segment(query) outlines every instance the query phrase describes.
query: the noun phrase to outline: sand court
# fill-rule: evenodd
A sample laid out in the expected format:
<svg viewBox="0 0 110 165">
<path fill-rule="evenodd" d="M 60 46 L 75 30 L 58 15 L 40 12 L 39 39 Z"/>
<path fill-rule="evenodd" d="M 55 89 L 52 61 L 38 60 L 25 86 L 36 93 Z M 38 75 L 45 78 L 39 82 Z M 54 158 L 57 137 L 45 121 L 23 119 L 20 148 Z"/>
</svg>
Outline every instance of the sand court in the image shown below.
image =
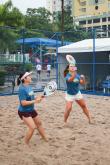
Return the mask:
<svg viewBox="0 0 110 165">
<path fill-rule="evenodd" d="M 55 95 L 50 96 L 45 99 L 39 104 L 37 106 L 38 112 L 42 120 L 46 133 L 49 138 L 49 142 L 44 142 L 41 138 L 37 130 L 35 132 L 30 142 L 30 148 L 24 144 L 24 136 L 27 128 L 21 120 L 17 114 L 17 107 L 19 103 L 18 100 L 18 96 L 0 96 L 0 165 L 110 165 L 110 97 L 90 95 L 84 95 L 88 106 L 92 115 L 94 116 L 95 124 L 89 125 L 87 119 L 83 113 L 80 107 L 75 103 L 73 105 L 73 111 L 72 111 L 68 121 L 68 123 L 65 127 L 63 120 L 63 115 L 65 108 L 64 92 L 55 92 Z"/>
</svg>

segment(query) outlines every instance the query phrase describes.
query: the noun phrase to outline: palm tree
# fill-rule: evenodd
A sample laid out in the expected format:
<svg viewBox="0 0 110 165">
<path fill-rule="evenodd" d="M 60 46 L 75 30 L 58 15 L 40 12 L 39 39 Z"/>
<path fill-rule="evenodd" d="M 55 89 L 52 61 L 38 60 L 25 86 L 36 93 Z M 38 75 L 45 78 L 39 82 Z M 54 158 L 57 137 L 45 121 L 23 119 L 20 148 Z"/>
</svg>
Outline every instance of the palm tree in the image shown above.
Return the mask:
<svg viewBox="0 0 110 165">
<path fill-rule="evenodd" d="M 7 20 L 7 17 L 11 8 L 12 8 L 12 4 L 11 0 L 7 1 L 4 5 L 0 5 L 0 25 L 3 26 L 5 25 L 5 21 Z"/>
<path fill-rule="evenodd" d="M 18 27 L 23 26 L 24 22 L 24 21 L 23 17 L 24 18 L 22 14 L 17 8 L 13 7 L 13 5 L 11 1 L 11 0 L 8 1 L 4 4 L 0 5 L 0 52 L 4 53 L 8 47 L 8 49 L 9 49 L 13 47 L 13 45 L 15 45 L 14 41 L 16 40 L 16 36 L 17 36 L 15 32 L 10 28 L 14 27 Z"/>
<path fill-rule="evenodd" d="M 5 4 L 1 5 L 0 6 L 0 26 L 23 26 L 24 22 L 24 18 L 22 13 L 15 7 L 13 7 L 13 5 L 11 1 L 11 0 L 7 1 Z"/>
</svg>

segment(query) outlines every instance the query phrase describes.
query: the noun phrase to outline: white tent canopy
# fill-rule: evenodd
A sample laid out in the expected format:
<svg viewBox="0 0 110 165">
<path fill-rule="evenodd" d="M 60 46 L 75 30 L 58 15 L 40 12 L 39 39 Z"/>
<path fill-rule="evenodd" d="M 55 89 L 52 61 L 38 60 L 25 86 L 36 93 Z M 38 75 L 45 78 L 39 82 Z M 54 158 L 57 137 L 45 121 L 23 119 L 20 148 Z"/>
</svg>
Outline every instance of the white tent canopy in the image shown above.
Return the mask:
<svg viewBox="0 0 110 165">
<path fill-rule="evenodd" d="M 58 53 L 73 53 L 77 52 L 75 53 L 82 52 L 93 52 L 93 39 L 86 39 L 78 42 L 74 43 L 73 43 L 69 45 L 63 46 L 58 48 Z M 105 51 L 110 51 L 110 38 L 99 38 L 94 40 L 96 41 L 94 42 L 95 46 L 95 50 L 96 52 Z"/>
</svg>

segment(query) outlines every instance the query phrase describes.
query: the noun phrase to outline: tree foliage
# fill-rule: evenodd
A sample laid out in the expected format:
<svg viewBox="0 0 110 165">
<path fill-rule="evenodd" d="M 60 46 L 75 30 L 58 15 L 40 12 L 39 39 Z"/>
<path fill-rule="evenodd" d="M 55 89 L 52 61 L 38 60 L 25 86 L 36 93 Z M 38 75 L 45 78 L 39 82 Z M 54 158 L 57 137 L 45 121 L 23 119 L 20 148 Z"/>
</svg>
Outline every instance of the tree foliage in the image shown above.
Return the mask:
<svg viewBox="0 0 110 165">
<path fill-rule="evenodd" d="M 11 0 L 7 1 L 5 4 L 1 5 L 0 6 L 0 26 L 15 26 L 13 27 L 17 26 L 15 27 L 22 26 L 23 26 L 24 22 L 23 14 L 19 11 L 20 10 L 15 7 L 13 7 L 13 5 L 11 1 Z"/>
<path fill-rule="evenodd" d="M 1 53 L 5 53 L 5 52 L 7 49 L 11 51 L 14 50 L 14 49 L 16 45 L 15 46 L 15 42 L 17 38 L 17 37 L 16 33 L 12 32 L 14 31 L 7 28 L 3 29 L 5 28 L 0 28 L 0 51 Z"/>
<path fill-rule="evenodd" d="M 48 31 L 52 30 L 51 26 L 52 24 L 50 19 L 51 15 L 51 13 L 47 10 L 45 8 L 41 8 L 41 7 L 37 9 L 33 8 L 35 9 L 28 8 L 26 13 L 25 20 L 25 27 L 29 29 L 36 29 L 40 31 L 40 30 L 42 31 L 46 30 L 44 31 Z"/>
<path fill-rule="evenodd" d="M 10 51 L 10 49 L 14 48 L 15 42 L 17 38 L 21 38 L 26 37 L 24 38 L 35 37 L 45 37 L 57 39 L 58 37 L 55 35 L 53 35 L 57 32 L 59 32 L 59 37 L 60 41 L 62 39 L 61 26 L 61 19 L 62 15 L 61 11 L 52 14 L 46 9 L 41 7 L 37 9 L 35 8 L 28 8 L 26 14 L 24 15 L 15 7 L 13 5 L 11 0 L 9 0 L 4 4 L 0 5 L 0 26 L 5 26 L 5 28 L 4 29 L 0 27 L 0 52 L 2 52 L 6 51 L 7 47 Z M 63 39 L 69 41 L 77 41 L 89 37 L 88 33 L 85 32 L 80 30 L 78 26 L 74 26 L 73 23 L 73 18 L 72 18 L 70 9 L 68 7 L 64 9 L 64 24 Z M 9 30 L 10 26 L 12 28 L 22 29 L 19 32 L 19 34 L 14 32 L 16 31 L 14 30 Z"/>
<path fill-rule="evenodd" d="M 4 4 L 0 5 L 0 27 L 1 25 L 0 30 L 0 52 L 3 53 L 7 50 L 7 47 L 10 51 L 12 47 L 14 48 L 15 43 L 17 35 L 13 29 L 12 31 L 12 27 L 19 27 L 23 26 L 24 22 L 23 14 L 17 9 L 18 8 L 13 7 L 13 5 L 11 1 L 11 0 L 8 1 Z"/>
</svg>

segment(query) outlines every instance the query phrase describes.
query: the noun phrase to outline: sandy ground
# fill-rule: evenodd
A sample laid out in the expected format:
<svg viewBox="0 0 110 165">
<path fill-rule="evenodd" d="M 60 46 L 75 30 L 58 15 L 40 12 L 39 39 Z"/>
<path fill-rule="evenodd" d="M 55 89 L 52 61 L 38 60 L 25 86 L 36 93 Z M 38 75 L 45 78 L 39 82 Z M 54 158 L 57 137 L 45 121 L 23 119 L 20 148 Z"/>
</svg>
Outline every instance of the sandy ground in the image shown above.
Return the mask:
<svg viewBox="0 0 110 165">
<path fill-rule="evenodd" d="M 30 147 L 27 147 L 24 143 L 24 136 L 27 128 L 17 115 L 18 97 L 16 96 L 1 96 L 0 99 L 0 165 L 110 165 L 110 97 L 88 95 L 84 95 L 89 108 L 92 114 L 95 118 L 95 124 L 92 125 L 88 124 L 88 121 L 79 106 L 74 103 L 73 106 L 73 111 L 72 111 L 68 121 L 68 125 L 64 127 L 63 119 L 63 115 L 65 107 L 64 92 L 57 92 L 54 96 L 50 96 L 37 105 L 39 116 L 41 117 L 47 136 L 49 136 L 49 142 L 44 142 L 39 135 L 36 129 L 30 143 Z"/>
</svg>

